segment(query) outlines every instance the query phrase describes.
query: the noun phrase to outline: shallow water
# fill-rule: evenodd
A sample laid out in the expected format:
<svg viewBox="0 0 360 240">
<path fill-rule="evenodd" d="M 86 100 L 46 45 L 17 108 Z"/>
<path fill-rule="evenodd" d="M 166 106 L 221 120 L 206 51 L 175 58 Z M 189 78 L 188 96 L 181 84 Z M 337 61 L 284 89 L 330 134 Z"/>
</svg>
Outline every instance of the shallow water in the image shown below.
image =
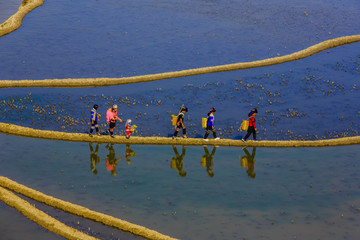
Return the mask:
<svg viewBox="0 0 360 240">
<path fill-rule="evenodd" d="M 35 10 L 24 19 L 23 27 L 11 34 L 1 38 L 1 79 L 83 78 L 88 77 L 117 77 L 156 73 L 222 64 L 252 61 L 291 53 L 328 39 L 347 35 L 358 34 L 360 10 L 356 1 L 289 1 L 256 1 L 160 1 L 143 3 L 139 1 L 85 1 L 46 2 L 43 6 Z M 230 72 L 211 74 L 132 85 L 85 89 L 0 89 L 0 111 L 7 112 L 0 116 L 1 121 L 38 128 L 74 132 L 88 132 L 89 112 L 95 102 L 100 105 L 99 111 L 103 116 L 101 124 L 105 124 L 104 118 L 107 108 L 116 102 L 124 119 L 132 119 L 134 124 L 139 125 L 138 134 L 144 136 L 160 135 L 167 136 L 173 132 L 170 122 L 170 114 L 175 114 L 183 103 L 189 108 L 186 121 L 190 138 L 204 135 L 199 123 L 212 106 L 217 108 L 216 127 L 221 138 L 239 138 L 244 134 L 237 131 L 242 119 L 246 118 L 250 108 L 257 107 L 259 111 L 258 118 L 259 139 L 319 139 L 358 135 L 360 114 L 358 106 L 354 103 L 360 96 L 359 70 L 360 60 L 358 51 L 360 44 L 355 43 L 325 51 L 302 60 L 269 67 Z M 122 124 L 115 130 L 120 134 L 125 130 Z M 26 102 L 31 92 L 34 102 Z"/>
<path fill-rule="evenodd" d="M 129 146 L 134 153 L 126 159 L 126 145 L 114 145 L 115 157 L 120 159 L 114 169 L 106 159 L 112 146 L 99 145 L 98 159 L 92 162 L 89 144 L 50 141 L 10 136 L 0 134 L 0 174 L 47 194 L 109 214 L 181 239 L 355 239 L 359 234 L 359 147 L 277 149 L 257 148 L 254 168 L 244 167 L 246 152 L 242 148 L 218 147 L 211 160 L 203 147 L 187 147 L 181 162 L 182 146 L 177 146 L 178 156 L 172 146 Z M 0 78 L 4 80 L 59 78 L 116 77 L 156 73 L 222 64 L 252 61 L 291 53 L 328 39 L 356 34 L 360 28 L 360 6 L 356 0 L 336 1 L 185 1 L 48 1 L 25 17 L 21 28 L 10 34 L 0 38 Z M 217 109 L 216 126 L 220 137 L 237 138 L 243 135 L 237 129 L 252 107 L 258 107 L 257 123 L 259 130 L 259 139 L 314 139 L 358 135 L 360 114 L 357 102 L 360 96 L 359 42 L 328 50 L 302 60 L 263 68 L 204 75 L 139 84 L 87 89 L 0 89 L 0 121 L 38 128 L 74 132 L 88 132 L 89 109 L 98 102 L 102 116 L 101 131 L 105 131 L 104 118 L 106 109 L 114 103 L 119 104 L 122 119 L 131 118 L 138 127 L 138 134 L 145 136 L 157 135 L 166 136 L 173 133 L 169 118 L 184 103 L 189 109 L 185 121 L 190 138 L 204 135 L 199 123 L 213 105 Z M 0 203 L 0 231 L 6 239 L 40 238 L 60 239 Z M 133 239 L 128 236 L 40 206 L 69 225 L 85 231 L 89 228 L 102 239 Z M 5 21 L 18 7 L 0 7 L 1 14 Z M 123 124 L 118 124 L 116 134 L 123 134 Z M 213 147 L 206 148 L 211 156 Z M 16 236 L 14 230 L 21 230 Z"/>
<path fill-rule="evenodd" d="M 51 141 L 0 135 L 1 149 L 0 174 L 47 194 L 153 229 L 165 234 L 182 239 L 260 239 L 287 239 L 295 237 L 302 239 L 353 239 L 360 233 L 358 225 L 359 219 L 360 199 L 359 182 L 360 178 L 358 160 L 360 156 L 359 146 L 323 148 L 293 148 L 289 149 L 269 148 L 246 149 L 229 147 L 191 147 L 153 146 L 132 145 L 128 150 L 125 145 L 99 145 L 98 153 L 91 157 L 90 144 Z M 78 220 L 73 220 L 68 216 L 59 215 L 61 220 L 76 228 Z M 37 229 L 23 229 L 25 234 L 42 230 Z M 96 151 L 96 144 L 92 144 L 94 154 Z M 1 231 L 8 232 L 3 224 Z M 3 217 L 8 212 L 5 207 Z M 89 228 L 84 224 L 83 229 Z"/>
<path fill-rule="evenodd" d="M 4 1 L 1 1 L 0 4 L 0 23 L 2 23 L 4 22 L 17 11 L 19 7 L 22 2 L 22 0 L 8 0 Z"/>
</svg>

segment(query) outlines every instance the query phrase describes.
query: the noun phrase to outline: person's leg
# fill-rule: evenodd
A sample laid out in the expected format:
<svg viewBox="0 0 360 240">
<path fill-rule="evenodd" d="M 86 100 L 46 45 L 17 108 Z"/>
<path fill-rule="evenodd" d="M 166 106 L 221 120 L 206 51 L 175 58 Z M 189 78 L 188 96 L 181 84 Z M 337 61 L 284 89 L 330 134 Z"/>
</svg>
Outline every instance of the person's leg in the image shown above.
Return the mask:
<svg viewBox="0 0 360 240">
<path fill-rule="evenodd" d="M 94 121 L 94 125 L 97 135 L 100 135 L 99 130 L 99 126 L 96 121 L 95 123 Z M 91 130 L 91 132 L 92 132 L 92 131 Z"/>
<path fill-rule="evenodd" d="M 253 133 L 253 137 L 255 141 L 256 139 L 256 132 L 254 128 Z"/>
<path fill-rule="evenodd" d="M 111 138 L 112 137 L 114 137 L 114 135 L 115 123 L 110 122 L 110 129 L 109 130 Z"/>
<path fill-rule="evenodd" d="M 250 136 L 252 132 L 251 131 L 251 127 L 249 127 L 246 135 L 243 139 L 245 142 L 249 136 Z"/>
<path fill-rule="evenodd" d="M 215 140 L 217 137 L 217 135 L 215 129 L 212 129 L 212 132 Z"/>
<path fill-rule="evenodd" d="M 206 132 L 204 136 L 204 139 L 208 139 L 207 138 L 209 134 L 209 131 L 207 129 Z"/>
<path fill-rule="evenodd" d="M 184 138 L 188 137 L 186 135 L 186 128 L 183 128 L 183 138 Z"/>
<path fill-rule="evenodd" d="M 173 135 L 173 138 L 176 138 L 178 134 L 179 130 L 180 132 L 180 128 L 178 125 Z"/>
<path fill-rule="evenodd" d="M 90 137 L 92 137 L 92 133 L 93 133 L 95 127 L 93 126 L 95 125 L 91 123 L 90 134 L 89 132 Z"/>
</svg>

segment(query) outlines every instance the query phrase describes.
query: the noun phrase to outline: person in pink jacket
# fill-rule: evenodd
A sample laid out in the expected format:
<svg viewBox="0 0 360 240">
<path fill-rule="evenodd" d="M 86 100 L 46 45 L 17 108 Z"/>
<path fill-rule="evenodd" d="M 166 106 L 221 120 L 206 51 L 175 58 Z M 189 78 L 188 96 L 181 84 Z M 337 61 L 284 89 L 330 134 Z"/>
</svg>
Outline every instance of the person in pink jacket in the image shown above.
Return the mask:
<svg viewBox="0 0 360 240">
<path fill-rule="evenodd" d="M 123 122 L 122 119 L 121 119 L 117 116 L 117 112 L 118 106 L 115 104 L 113 107 L 107 110 L 106 119 L 107 122 L 109 126 L 109 128 L 108 132 L 112 138 L 114 138 L 114 134 L 113 132 L 116 124 L 116 120 L 120 120 L 118 121 Z"/>
</svg>

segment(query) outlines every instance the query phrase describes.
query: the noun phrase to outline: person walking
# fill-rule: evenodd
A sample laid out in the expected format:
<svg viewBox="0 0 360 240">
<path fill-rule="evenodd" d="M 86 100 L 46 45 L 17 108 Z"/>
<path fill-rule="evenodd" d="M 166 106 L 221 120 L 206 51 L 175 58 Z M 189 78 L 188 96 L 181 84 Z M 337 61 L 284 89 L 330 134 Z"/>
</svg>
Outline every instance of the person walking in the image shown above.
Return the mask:
<svg viewBox="0 0 360 240">
<path fill-rule="evenodd" d="M 249 125 L 246 136 L 243 138 L 242 139 L 243 142 L 246 142 L 247 138 L 252 134 L 253 134 L 253 138 L 256 142 L 256 133 L 257 129 L 255 123 L 256 123 L 255 116 L 256 116 L 258 112 L 256 108 L 253 108 L 248 115 L 249 117 Z"/>
<path fill-rule="evenodd" d="M 128 119 L 126 122 L 125 128 L 126 134 L 126 138 L 129 139 L 132 132 L 134 132 L 135 129 L 134 128 L 131 124 L 132 123 L 131 119 Z"/>
<path fill-rule="evenodd" d="M 100 120 L 100 115 L 101 114 L 97 113 L 98 106 L 96 103 L 93 107 L 93 109 L 91 111 L 91 126 L 89 136 L 92 137 L 93 137 L 92 134 L 94 130 L 95 128 L 96 130 L 96 134 L 100 136 L 100 134 L 98 124 L 98 120 Z"/>
<path fill-rule="evenodd" d="M 207 119 L 207 123 L 206 132 L 203 139 L 205 140 L 203 141 L 208 141 L 207 137 L 209 136 L 210 132 L 210 130 L 213 134 L 215 140 L 219 140 L 221 138 L 217 137 L 216 132 L 214 126 L 214 120 L 215 122 L 214 114 L 216 111 L 214 107 L 212 107 L 207 115 L 208 115 Z"/>
<path fill-rule="evenodd" d="M 117 115 L 118 106 L 115 103 L 112 108 L 108 109 L 107 112 L 106 116 L 107 122 L 109 126 L 109 129 L 107 131 L 110 135 L 113 139 L 114 138 L 114 134 L 113 132 L 115 128 L 116 124 L 116 120 L 120 120 L 118 121 L 123 122 Z"/>
<path fill-rule="evenodd" d="M 186 132 L 186 128 L 184 124 L 184 115 L 187 111 L 188 113 L 188 108 L 183 106 L 184 107 L 181 107 L 180 111 L 177 117 L 176 129 L 172 138 L 175 139 L 177 138 L 178 133 L 180 130 L 181 127 L 183 130 L 183 138 L 187 138 Z"/>
</svg>

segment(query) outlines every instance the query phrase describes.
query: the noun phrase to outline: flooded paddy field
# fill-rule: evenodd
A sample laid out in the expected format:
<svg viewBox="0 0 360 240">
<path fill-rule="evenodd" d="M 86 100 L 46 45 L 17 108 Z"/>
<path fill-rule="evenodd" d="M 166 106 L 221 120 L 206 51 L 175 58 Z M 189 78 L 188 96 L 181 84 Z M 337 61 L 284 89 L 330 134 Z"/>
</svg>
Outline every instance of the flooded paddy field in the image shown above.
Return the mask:
<svg viewBox="0 0 360 240">
<path fill-rule="evenodd" d="M 315 239 L 355 239 L 359 234 L 360 193 L 359 182 L 359 146 L 316 148 L 245 148 L 202 146 L 204 147 L 117 145 L 60 142 L 11 136 L 0 134 L 0 142 L 3 147 L 1 151 L 1 175 L 55 197 L 147 227 L 180 239 Z M 130 235 L 122 236 L 119 231 L 112 229 L 104 230 L 103 226 L 45 207 L 34 201 L 35 205 L 66 224 L 103 239 L 135 239 Z M 39 227 L 31 227 L 25 217 L 21 220 L 20 216 L 16 227 L 23 229 L 22 235 L 47 236 L 47 232 Z M 1 222 L 10 214 L 15 218 L 9 209 L 1 204 Z M 0 229 L 7 236 L 12 236 L 11 229 L 1 224 Z M 55 235 L 46 239 L 58 239 Z"/>
<path fill-rule="evenodd" d="M 359 146 L 290 149 L 211 147 L 135 146 L 60 142 L 17 137 L 0 134 L 0 174 L 47 194 L 132 222 L 180 239 L 353 239 L 359 236 L 360 193 L 359 188 Z M 0 38 L 0 80 L 75 78 L 124 77 L 259 60 L 289 54 L 326 40 L 343 36 L 359 34 L 360 24 L 360 6 L 358 0 L 330 1 L 169 1 L 66 1 L 48 1 L 27 15 L 18 30 Z M 168 136 L 174 133 L 170 120 L 183 103 L 189 109 L 185 121 L 189 137 L 202 137 L 201 118 L 205 116 L 211 107 L 216 107 L 215 126 L 221 138 L 239 139 L 245 133 L 237 131 L 241 122 L 253 106 L 258 108 L 257 123 L 259 140 L 315 140 L 360 135 L 360 109 L 358 104 L 360 95 L 360 43 L 353 43 L 324 51 L 301 60 L 267 67 L 120 86 L 75 89 L 53 88 L 0 89 L 0 121 L 34 128 L 70 132 L 88 132 L 91 107 L 96 103 L 99 107 L 101 132 L 105 131 L 105 112 L 113 104 L 118 104 L 121 119 L 131 119 L 138 127 L 137 136 Z M 61 239 L 56 235 L 48 232 L 0 202 L 0 231 L 6 239 Z M 102 239 L 135 239 L 135 237 L 58 211 L 33 202 L 38 207 L 68 225 Z M 21 1 L 0 3 L 1 23 L 15 12 Z M 124 134 L 125 125 L 118 122 L 115 134 Z"/>
<path fill-rule="evenodd" d="M 313 3 L 276 1 L 270 3 L 242 1 L 224 1 L 216 2 L 192 1 L 187 4 L 182 1 L 169 3 L 165 1 L 143 4 L 137 1 L 108 1 L 103 3 L 98 1 L 75 2 L 58 3 L 48 2 L 25 17 L 22 28 L 2 38 L 1 56 L 3 60 L 0 66 L 1 78 L 5 80 L 57 78 L 118 77 L 156 73 L 238 62 L 246 62 L 289 54 L 328 39 L 359 33 L 359 7 L 355 1 L 338 1 Z M 202 137 L 201 117 L 205 117 L 211 107 L 216 107 L 216 127 L 221 138 L 239 138 L 244 134 L 237 130 L 251 108 L 257 107 L 259 111 L 258 118 L 259 139 L 278 140 L 291 139 L 309 140 L 359 135 L 360 110 L 356 102 L 360 95 L 359 70 L 360 63 L 359 42 L 328 50 L 304 59 L 276 66 L 158 81 L 158 82 L 88 89 L 0 89 L 1 121 L 37 128 L 73 132 L 87 132 L 89 127 L 89 112 L 95 102 L 100 106 L 102 130 L 105 131 L 105 112 L 113 104 L 119 104 L 123 120 L 130 119 L 138 126 L 138 136 L 167 136 L 173 132 L 170 122 L 171 114 L 176 114 L 182 103 L 189 108 L 186 121 L 190 137 Z M 116 131 L 123 135 L 124 127 L 120 124 Z M 102 17 L 105 11 L 108 17 Z"/>
</svg>

